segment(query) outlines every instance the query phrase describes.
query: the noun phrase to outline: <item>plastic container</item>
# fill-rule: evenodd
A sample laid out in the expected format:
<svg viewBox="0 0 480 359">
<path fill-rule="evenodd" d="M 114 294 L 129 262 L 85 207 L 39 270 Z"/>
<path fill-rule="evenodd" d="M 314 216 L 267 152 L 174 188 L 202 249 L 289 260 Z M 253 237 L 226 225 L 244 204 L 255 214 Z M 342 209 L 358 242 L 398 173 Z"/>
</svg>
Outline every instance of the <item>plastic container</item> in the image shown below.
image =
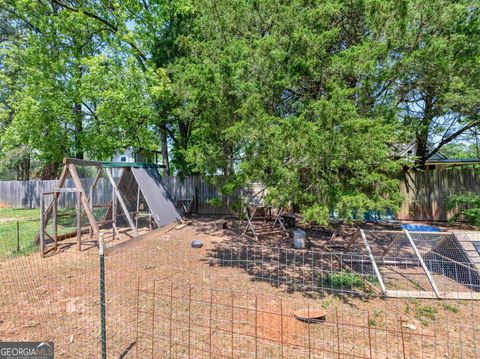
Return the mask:
<svg viewBox="0 0 480 359">
<path fill-rule="evenodd" d="M 201 240 L 197 239 L 191 242 L 191 247 L 194 248 L 201 248 L 203 246 L 203 242 Z"/>
<path fill-rule="evenodd" d="M 299 249 L 304 249 L 306 246 L 306 232 L 300 229 L 296 229 L 293 233 L 294 233 L 294 239 L 293 237 L 294 244 L 294 248 Z"/>
</svg>

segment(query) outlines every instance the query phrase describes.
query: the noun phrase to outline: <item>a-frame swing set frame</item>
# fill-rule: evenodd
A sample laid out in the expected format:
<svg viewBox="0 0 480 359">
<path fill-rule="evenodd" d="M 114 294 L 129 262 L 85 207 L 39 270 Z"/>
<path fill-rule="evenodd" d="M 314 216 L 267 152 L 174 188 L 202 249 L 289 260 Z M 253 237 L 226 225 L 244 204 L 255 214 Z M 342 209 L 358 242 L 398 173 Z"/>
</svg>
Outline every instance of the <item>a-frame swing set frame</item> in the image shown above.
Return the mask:
<svg viewBox="0 0 480 359">
<path fill-rule="evenodd" d="M 134 221 L 129 211 L 118 187 L 113 177 L 111 167 L 104 168 L 103 162 L 64 158 L 62 173 L 58 180 L 56 188 L 52 191 L 42 193 L 40 207 L 40 230 L 37 236 L 37 240 L 40 246 L 40 253 L 42 257 L 47 253 L 58 248 L 58 242 L 63 239 L 77 235 L 77 249 L 81 251 L 81 238 L 83 234 L 90 233 L 90 237 L 98 241 L 100 232 L 99 225 L 95 219 L 93 212 L 93 193 L 104 172 L 109 182 L 112 186 L 112 201 L 111 205 L 112 217 L 112 226 L 113 236 L 118 233 L 116 222 L 117 203 L 119 204 L 134 235 L 138 235 L 138 221 L 141 190 L 138 185 L 136 205 L 136 220 Z M 77 202 L 76 205 L 76 211 L 77 223 L 75 232 L 58 236 L 58 201 L 61 194 L 67 192 L 76 193 Z M 94 181 L 89 189 L 88 196 L 81 182 L 80 178 L 76 169 L 76 165 L 96 167 L 97 171 Z M 81 225 L 82 219 L 82 209 L 88 218 L 89 229 L 87 232 L 83 230 Z M 45 230 L 49 221 L 52 217 L 53 225 L 53 236 L 49 235 Z M 74 184 L 74 188 L 64 188 L 68 175 L 72 178 Z M 46 249 L 46 237 L 50 238 L 54 245 L 52 248 Z M 45 209 L 45 198 L 49 196 L 53 197 Z"/>
</svg>

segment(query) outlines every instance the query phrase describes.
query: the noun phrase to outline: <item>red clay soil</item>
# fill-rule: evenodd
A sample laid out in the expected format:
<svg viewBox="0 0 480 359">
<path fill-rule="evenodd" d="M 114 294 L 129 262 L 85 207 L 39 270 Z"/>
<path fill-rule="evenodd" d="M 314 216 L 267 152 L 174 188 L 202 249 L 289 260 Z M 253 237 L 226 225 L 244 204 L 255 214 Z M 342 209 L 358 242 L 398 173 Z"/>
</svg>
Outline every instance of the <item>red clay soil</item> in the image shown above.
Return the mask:
<svg viewBox="0 0 480 359">
<path fill-rule="evenodd" d="M 477 358 L 479 353 L 475 345 L 479 335 L 476 327 L 480 314 L 479 306 L 472 302 L 448 302 L 372 298 L 366 299 L 308 293 L 257 279 L 247 268 L 215 265 L 212 255 L 218 246 L 234 243 L 253 243 L 241 234 L 243 228 L 238 221 L 228 220 L 228 228 L 217 230 L 214 218 L 194 218 L 192 224 L 180 230 L 166 228 L 148 233 L 139 238 L 110 241 L 106 257 L 107 337 L 109 357 L 138 358 L 156 357 L 227 358 L 282 357 L 287 358 L 324 357 L 374 357 L 378 358 L 395 357 L 402 352 L 410 358 L 450 357 Z M 74 246 L 66 247 L 60 252 L 42 260 L 37 253 L 0 262 L 0 339 L 5 340 L 53 340 L 59 358 L 100 358 L 99 281 L 98 253 L 95 247 L 77 253 Z M 307 324 L 294 318 L 293 311 L 306 307 L 326 309 L 325 323 Z M 260 235 L 260 244 L 291 247 L 291 240 L 280 232 L 270 233 L 266 231 Z M 328 248 L 331 233 L 317 229 L 309 234 L 313 248 Z M 201 239 L 205 245 L 200 249 L 190 247 L 192 239 Z M 336 239 L 338 246 L 346 245 L 343 240 Z"/>
</svg>

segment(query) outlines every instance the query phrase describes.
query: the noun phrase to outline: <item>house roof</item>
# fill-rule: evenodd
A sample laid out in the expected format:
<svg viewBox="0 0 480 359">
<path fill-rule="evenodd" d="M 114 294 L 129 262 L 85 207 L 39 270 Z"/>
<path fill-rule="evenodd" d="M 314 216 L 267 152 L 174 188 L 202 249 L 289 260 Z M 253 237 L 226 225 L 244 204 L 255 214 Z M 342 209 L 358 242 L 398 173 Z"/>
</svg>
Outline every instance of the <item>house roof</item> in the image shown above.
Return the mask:
<svg viewBox="0 0 480 359">
<path fill-rule="evenodd" d="M 408 143 L 401 143 L 395 144 L 392 146 L 394 151 L 395 156 L 401 157 L 403 155 L 415 144 L 415 142 L 412 142 Z"/>
<path fill-rule="evenodd" d="M 416 141 L 413 141 L 409 143 L 399 144 L 394 145 L 395 151 L 396 156 L 401 157 L 406 157 L 408 153 L 411 149 L 412 151 L 416 145 Z M 440 157 L 443 159 L 447 159 L 448 158 L 439 151 L 435 152 L 435 156 Z M 433 145 L 427 144 L 427 148 L 431 151 L 435 150 L 434 149 Z"/>
</svg>

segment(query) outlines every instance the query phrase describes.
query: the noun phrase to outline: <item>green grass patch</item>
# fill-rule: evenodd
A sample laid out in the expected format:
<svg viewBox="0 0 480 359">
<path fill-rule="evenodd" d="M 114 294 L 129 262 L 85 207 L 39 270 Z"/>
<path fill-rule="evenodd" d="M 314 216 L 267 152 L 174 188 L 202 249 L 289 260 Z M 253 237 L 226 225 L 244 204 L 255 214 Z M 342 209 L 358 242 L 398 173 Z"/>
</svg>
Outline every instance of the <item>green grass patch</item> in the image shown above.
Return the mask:
<svg viewBox="0 0 480 359">
<path fill-rule="evenodd" d="M 328 273 L 320 277 L 320 285 L 324 287 L 339 288 L 337 289 L 346 288 L 363 288 L 365 285 L 364 280 L 373 284 L 377 283 L 376 278 L 372 277 L 367 277 L 363 278 L 359 275 L 353 273 L 345 272 L 338 272 L 334 273 Z"/>
<path fill-rule="evenodd" d="M 383 326 L 383 322 L 382 317 L 383 312 L 381 310 L 377 310 L 375 309 L 373 313 L 373 316 L 369 319 L 368 324 L 371 327 Z"/>
<path fill-rule="evenodd" d="M 0 222 L 0 258 L 29 253 L 37 250 L 37 246 L 34 243 L 35 236 L 39 229 L 39 220 L 29 219 L 18 219 L 20 220 L 4 221 Z M 17 236 L 19 243 L 20 251 L 17 251 Z M 18 231 L 17 228 L 17 221 L 18 223 Z"/>
<path fill-rule="evenodd" d="M 418 305 L 415 306 L 415 310 L 414 314 L 415 318 L 419 320 L 422 324 L 422 325 L 427 326 L 430 322 L 435 320 L 438 312 L 437 308 L 431 306 L 418 304 Z"/>
<path fill-rule="evenodd" d="M 40 214 L 39 209 L 24 209 L 0 208 L 0 258 L 8 257 L 26 254 L 39 250 L 35 242 L 35 236 L 39 230 Z M 58 214 L 58 233 L 59 235 L 75 231 L 76 221 L 76 216 L 75 209 L 59 209 Z M 95 217 L 100 218 L 104 213 L 106 209 L 100 208 L 94 209 Z M 53 233 L 52 221 L 50 221 L 46 231 L 49 233 Z M 84 214 L 82 217 L 82 223 L 84 226 L 89 222 Z M 17 235 L 18 237 L 21 251 L 17 251 Z M 18 223 L 18 232 L 17 229 L 17 221 Z"/>
<path fill-rule="evenodd" d="M 458 313 L 458 307 L 452 304 L 451 304 L 444 302 L 443 301 L 442 305 L 444 309 L 444 310 L 449 311 L 453 313 Z"/>
<path fill-rule="evenodd" d="M 16 218 L 25 220 L 26 219 L 39 219 L 39 215 L 40 213 L 39 209 L 28 209 L 6 208 L 0 208 L 0 219 L 12 219 Z"/>
</svg>

